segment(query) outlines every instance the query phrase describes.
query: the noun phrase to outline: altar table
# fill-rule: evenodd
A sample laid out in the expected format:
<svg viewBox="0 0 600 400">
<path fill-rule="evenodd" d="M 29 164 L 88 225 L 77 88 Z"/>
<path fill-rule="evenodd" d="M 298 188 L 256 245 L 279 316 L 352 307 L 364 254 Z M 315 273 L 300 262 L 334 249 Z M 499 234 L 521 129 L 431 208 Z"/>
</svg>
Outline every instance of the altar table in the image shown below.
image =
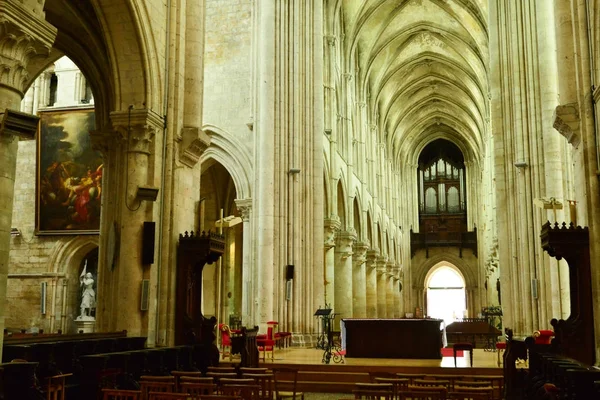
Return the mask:
<svg viewBox="0 0 600 400">
<path fill-rule="evenodd" d="M 343 319 L 341 323 L 342 345 L 346 351 L 346 357 L 367 358 L 399 358 L 422 359 L 442 359 L 441 348 L 443 347 L 442 332 L 443 320 L 437 319 Z"/>
</svg>

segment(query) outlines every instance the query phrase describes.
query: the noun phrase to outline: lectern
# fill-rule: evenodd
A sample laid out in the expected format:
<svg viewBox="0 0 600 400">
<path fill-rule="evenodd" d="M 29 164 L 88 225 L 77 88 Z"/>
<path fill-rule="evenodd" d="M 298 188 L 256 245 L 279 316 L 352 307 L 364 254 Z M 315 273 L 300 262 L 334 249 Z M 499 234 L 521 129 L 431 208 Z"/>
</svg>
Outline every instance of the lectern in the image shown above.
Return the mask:
<svg viewBox="0 0 600 400">
<path fill-rule="evenodd" d="M 336 314 L 331 314 L 332 308 L 318 308 L 314 314 L 314 316 L 320 320 L 319 325 L 319 333 L 316 348 L 319 349 L 325 350 L 328 344 L 331 328 L 331 319 L 333 319 Z"/>
</svg>

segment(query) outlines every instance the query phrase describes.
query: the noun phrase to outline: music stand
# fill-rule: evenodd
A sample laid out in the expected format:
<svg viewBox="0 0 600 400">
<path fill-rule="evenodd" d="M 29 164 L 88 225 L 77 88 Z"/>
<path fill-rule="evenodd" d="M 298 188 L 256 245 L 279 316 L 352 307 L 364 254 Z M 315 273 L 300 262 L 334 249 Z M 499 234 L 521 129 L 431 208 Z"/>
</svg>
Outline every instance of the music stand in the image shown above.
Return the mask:
<svg viewBox="0 0 600 400">
<path fill-rule="evenodd" d="M 315 317 L 319 318 L 322 321 L 319 325 L 319 334 L 317 342 L 316 348 L 325 350 L 328 344 L 328 336 L 329 328 L 330 316 L 332 309 L 330 308 L 318 308 L 314 314 Z"/>
</svg>

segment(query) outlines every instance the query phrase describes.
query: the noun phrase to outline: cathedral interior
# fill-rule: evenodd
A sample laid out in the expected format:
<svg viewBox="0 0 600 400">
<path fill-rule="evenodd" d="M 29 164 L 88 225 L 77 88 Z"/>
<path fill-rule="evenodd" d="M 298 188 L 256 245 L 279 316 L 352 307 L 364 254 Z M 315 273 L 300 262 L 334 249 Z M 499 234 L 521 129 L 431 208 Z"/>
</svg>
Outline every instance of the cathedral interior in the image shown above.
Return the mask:
<svg viewBox="0 0 600 400">
<path fill-rule="evenodd" d="M 558 256 L 543 243 L 542 229 L 584 230 L 589 237 L 589 273 L 580 278 L 589 285 L 590 335 L 597 360 L 600 356 L 600 318 L 600 113 L 595 105 L 600 95 L 600 5 L 597 1 L 423 0 L 90 0 L 0 0 L 0 326 L 7 332 L 109 332 L 127 330 L 131 335 L 147 337 L 148 346 L 172 346 L 178 342 L 179 293 L 186 290 L 178 279 L 179 245 L 186 236 L 218 234 L 222 241 L 221 256 L 206 263 L 197 282 L 203 290 L 192 306 L 221 323 L 263 326 L 272 319 L 292 335 L 292 346 L 313 346 L 319 329 L 314 310 L 332 307 L 338 319 L 435 317 L 447 320 L 497 315 L 497 326 L 523 336 L 552 328 L 551 319 L 569 320 L 581 304 L 573 304 L 574 277 L 567 257 Z"/>
</svg>

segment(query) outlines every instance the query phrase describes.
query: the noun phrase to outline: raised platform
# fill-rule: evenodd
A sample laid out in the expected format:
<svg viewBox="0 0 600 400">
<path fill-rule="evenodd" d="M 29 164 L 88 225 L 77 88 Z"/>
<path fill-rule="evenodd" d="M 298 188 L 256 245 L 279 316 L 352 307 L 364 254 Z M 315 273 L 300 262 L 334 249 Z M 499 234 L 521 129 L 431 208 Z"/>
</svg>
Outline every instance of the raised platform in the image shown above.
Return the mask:
<svg viewBox="0 0 600 400">
<path fill-rule="evenodd" d="M 332 361 L 329 365 L 321 363 L 324 350 L 300 348 L 275 349 L 274 360 L 260 361 L 260 367 L 294 366 L 300 370 L 298 386 L 301 391 L 310 392 L 352 393 L 355 383 L 370 381 L 369 372 L 402 373 L 414 373 L 431 375 L 502 376 L 502 368 L 497 365 L 497 352 L 487 352 L 481 349 L 475 349 L 474 356 L 474 367 L 470 367 L 468 353 L 457 359 L 457 364 L 455 368 L 453 357 L 444 357 L 440 360 L 422 359 L 357 358 L 345 358 L 343 363 L 336 364 Z M 229 360 L 222 361 L 223 366 L 229 364 Z M 239 360 L 234 359 L 232 364 L 238 364 Z"/>
</svg>

